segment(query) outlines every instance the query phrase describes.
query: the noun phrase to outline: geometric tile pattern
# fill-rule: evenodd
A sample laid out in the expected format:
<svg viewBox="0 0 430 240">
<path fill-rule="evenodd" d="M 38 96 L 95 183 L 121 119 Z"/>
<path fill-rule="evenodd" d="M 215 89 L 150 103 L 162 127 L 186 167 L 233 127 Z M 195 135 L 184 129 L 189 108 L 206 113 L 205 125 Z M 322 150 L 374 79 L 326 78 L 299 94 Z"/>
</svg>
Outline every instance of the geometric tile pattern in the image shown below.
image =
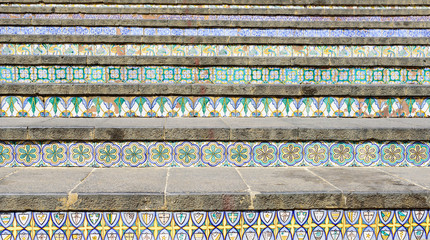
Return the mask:
<svg viewBox="0 0 430 240">
<path fill-rule="evenodd" d="M 47 14 L 27 13 L 23 14 L 15 13 L 11 14 L 5 13 L 0 14 L 0 19 L 65 19 L 128 19 L 143 20 L 147 19 L 154 20 L 187 20 L 210 21 L 214 20 L 237 21 L 291 21 L 312 22 L 316 21 L 333 22 L 340 21 L 347 22 L 351 21 L 356 22 L 363 22 L 361 21 L 371 22 L 375 21 L 380 22 L 392 22 L 407 21 L 422 22 L 430 20 L 430 16 L 328 16 L 272 16 L 250 15 L 173 15 L 169 14 L 164 15 L 156 14 L 97 14 L 61 14 L 57 13 L 53 14 Z"/>
<path fill-rule="evenodd" d="M 269 29 L 247 28 L 175 28 L 161 27 L 157 28 L 149 27 L 88 27 L 84 26 L 52 27 L 39 26 L 35 27 L 31 26 L 0 26 L 0 34 L 4 34 L 27 35 L 31 34 L 54 35 L 111 35 L 134 36 L 219 36 L 242 37 L 344 37 L 348 38 L 353 37 L 359 38 L 364 37 L 430 37 L 430 29 Z M 420 18 L 428 18 L 428 16 L 420 16 Z M 373 17 L 366 17 L 367 21 Z M 337 17 L 332 18 L 337 20 Z"/>
<path fill-rule="evenodd" d="M 430 68 L 422 68 L 418 69 L 408 68 L 325 68 L 275 67 L 271 68 L 259 67 L 191 67 L 161 66 L 46 66 L 0 66 L 0 83 L 126 83 L 204 83 L 227 84 L 300 84 L 430 84 Z"/>
<path fill-rule="evenodd" d="M 320 97 L 277 98 L 265 97 L 258 97 L 252 98 L 246 97 L 178 96 L 128 96 L 124 97 L 112 96 L 87 96 L 83 97 L 69 96 L 0 96 L 0 117 L 137 117 L 363 117 L 367 118 L 382 117 L 430 117 L 430 98 L 388 98 Z"/>
<path fill-rule="evenodd" d="M 167 45 L 159 44 L 126 44 L 122 45 L 106 44 L 9 44 L 5 43 L 0 45 L 0 55 L 31 55 L 44 56 L 48 55 L 89 56 L 203 56 L 210 57 L 217 56 L 240 57 L 347 57 L 373 57 L 392 58 L 396 57 L 405 58 L 421 58 L 430 57 L 430 46 L 418 45 L 396 45 L 391 46 L 373 45 L 352 46 L 346 45 L 335 45 L 331 46 L 317 45 L 215 45 L 205 45 L 201 44 L 193 45 L 181 45 L 171 44 Z"/>
<path fill-rule="evenodd" d="M 426 167 L 430 166 L 430 142 L 385 142 L 365 141 L 361 142 L 337 141 L 311 141 L 301 142 L 297 141 L 283 142 L 224 142 L 190 141 L 139 142 L 135 141 L 117 142 L 76 142 L 72 141 L 62 142 L 55 141 L 51 142 L 20 142 L 9 141 L 0 143 L 0 167 L 48 166 L 52 167 L 57 166 L 70 167 L 74 166 L 99 167 L 262 167 L 313 166 L 322 166 L 326 167 L 335 166 L 365 167 L 372 166 L 399 166 L 403 167 L 414 166 Z"/>
<path fill-rule="evenodd" d="M 79 240 L 83 239 L 94 240 L 226 240 L 353 240 L 421 240 L 428 239 L 430 223 L 428 210 L 338 210 L 325 210 L 314 209 L 310 210 L 251 211 L 195 212 L 10 212 L 0 213 L 1 221 L 1 237 L 5 240 L 42 240 L 46 239 L 59 240 Z"/>
</svg>

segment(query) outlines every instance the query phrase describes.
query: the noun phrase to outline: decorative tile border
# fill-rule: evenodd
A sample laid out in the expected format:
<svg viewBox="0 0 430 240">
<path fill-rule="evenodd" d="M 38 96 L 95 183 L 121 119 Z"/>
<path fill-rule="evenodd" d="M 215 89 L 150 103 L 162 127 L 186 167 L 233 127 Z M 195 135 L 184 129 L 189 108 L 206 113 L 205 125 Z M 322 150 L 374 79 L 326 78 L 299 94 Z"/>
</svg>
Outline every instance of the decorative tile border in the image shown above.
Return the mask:
<svg viewBox="0 0 430 240">
<path fill-rule="evenodd" d="M 64 35 L 97 35 L 152 36 L 219 36 L 242 37 L 355 37 L 422 37 L 430 37 L 430 29 L 341 29 L 261 29 L 239 28 L 161 28 L 124 27 L 87 27 L 83 26 L 61 27 L 50 27 L 40 26 L 36 27 L 30 26 L 21 27 L 15 26 L 0 26 L 0 34 L 29 35 L 29 34 Z"/>
<path fill-rule="evenodd" d="M 430 20 L 430 16 L 327 16 L 274 16 L 252 15 L 181 15 L 167 14 L 163 15 L 157 14 L 63 14 L 55 13 L 47 14 L 27 13 L 23 14 L 17 13 L 0 13 L 0 19 L 78 19 L 119 19 L 148 20 L 188 20 L 211 21 L 215 20 L 238 21 L 301 21 L 305 22 L 322 21 L 332 22 L 334 21 L 351 22 L 349 21 L 360 22 L 364 21 L 369 22 L 392 22 L 407 21 L 422 22 Z"/>
<path fill-rule="evenodd" d="M 204 56 L 255 57 L 375 57 L 392 58 L 396 57 L 409 58 L 419 58 L 430 57 L 430 46 L 374 46 L 370 45 L 360 46 L 343 46 L 299 45 L 190 45 L 134 44 L 119 45 L 107 44 L 0 44 L 0 55 L 62 55 L 75 56 L 79 55 L 112 56 Z"/>
<path fill-rule="evenodd" d="M 73 83 L 204 83 L 227 84 L 258 84 L 262 83 L 285 84 L 430 84 L 430 68 L 417 69 L 397 68 L 275 68 L 267 68 L 257 67 L 253 68 L 243 67 L 187 67 L 165 66 L 144 66 L 140 67 L 128 66 L 123 67 L 115 66 L 0 66 L 0 83 Z"/>
<path fill-rule="evenodd" d="M 261 167 L 310 166 L 346 166 L 357 167 L 380 166 L 418 166 L 425 167 L 430 166 L 430 142 L 332 142 L 326 141 L 318 142 L 197 142 L 181 141 L 179 142 L 0 142 L 0 167 L 55 166 L 68 167 L 72 166 L 103 167 L 236 167 Z"/>
<path fill-rule="evenodd" d="M 79 240 L 84 239 L 99 240 L 103 239 L 108 240 L 191 240 L 300 240 L 369 240 L 373 239 L 384 240 L 399 239 L 422 240 L 427 239 L 429 232 L 429 221 L 428 210 L 354 210 L 350 211 L 313 209 L 309 210 L 252 211 L 200 212 L 8 212 L 0 214 L 1 219 L 2 239 L 16 239 L 23 240 L 32 239 Z"/>
<path fill-rule="evenodd" d="M 300 5 L 233 5 L 235 4 L 229 5 L 228 4 L 222 5 L 188 5 L 174 4 L 170 5 L 156 4 L 85 4 L 87 3 L 79 4 L 37 4 L 12 4 L 0 4 L 0 7 L 4 7 L 8 6 L 13 7 L 32 7 L 36 6 L 49 7 L 73 7 L 86 8 L 90 7 L 111 8 L 217 8 L 250 9 L 317 9 L 430 9 L 430 7 L 424 6 L 333 6 L 327 5 L 323 6 L 319 5 L 306 6 Z"/>
<path fill-rule="evenodd" d="M 371 98 L 329 97 L 279 98 L 217 97 L 149 96 L 108 97 L 104 96 L 92 96 L 78 97 L 48 96 L 44 97 L 30 96 L 0 96 L 0 117 L 136 117 L 364 117 L 368 118 L 383 117 L 430 117 L 430 98 Z"/>
</svg>

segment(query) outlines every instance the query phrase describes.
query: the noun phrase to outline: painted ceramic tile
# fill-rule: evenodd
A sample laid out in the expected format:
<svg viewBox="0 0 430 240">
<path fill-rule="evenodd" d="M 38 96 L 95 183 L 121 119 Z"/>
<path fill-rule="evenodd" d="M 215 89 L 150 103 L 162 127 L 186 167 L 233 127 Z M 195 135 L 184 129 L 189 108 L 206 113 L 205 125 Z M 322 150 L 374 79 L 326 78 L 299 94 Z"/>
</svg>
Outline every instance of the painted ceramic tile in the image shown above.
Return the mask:
<svg viewBox="0 0 430 240">
<path fill-rule="evenodd" d="M 427 239 L 429 232 L 429 219 L 428 210 L 341 210 L 337 209 L 331 210 L 312 209 L 308 210 L 249 211 L 189 212 L 7 212 L 1 213 L 1 234 L 4 239 L 53 239 L 57 240 L 74 239 L 90 239 L 97 240 L 101 239 L 116 240 L 124 239 L 131 240 L 141 239 L 146 240 L 156 239 L 173 240 L 189 239 L 198 240 L 254 240 L 258 239 L 273 240 L 315 239 L 328 240 L 345 239 L 349 240 L 370 239 L 407 239 L 416 240 Z"/>
<path fill-rule="evenodd" d="M 404 167 L 413 166 L 428 167 L 430 164 L 430 142 L 375 142 L 371 141 L 359 142 L 335 142 L 331 141 L 299 142 L 191 142 L 187 141 L 171 142 L 33 142 L 12 142 L 0 142 L 0 167 L 46 166 L 129 167 L 256 167 L 317 166 L 346 166 L 357 167 L 380 166 L 400 166 Z"/>
<path fill-rule="evenodd" d="M 101 44 L 71 44 L 43 44 L 0 44 L 0 51 L 1 55 L 38 55 L 42 56 L 63 55 L 100 56 L 201 56 L 256 57 L 357 57 L 406 58 L 421 58 L 430 57 L 430 46 L 373 46 L 369 45 L 361 46 L 314 46 L 310 45 L 296 46 L 289 45 L 285 46 L 275 45 L 268 46 L 258 45 L 237 45 L 233 46 L 225 45 L 167 45 L 149 44 L 137 45 L 131 44 L 123 45 Z M 76 48 L 77 45 L 77 52 L 69 48 Z"/>
<path fill-rule="evenodd" d="M 258 67 L 187 67 L 165 66 L 71 66 L 0 66 L 0 83 L 96 83 L 205 83 L 228 84 L 348 84 L 430 84 L 430 68 L 415 69 L 401 68 L 302 68 L 290 67 L 284 68 L 280 67 L 270 68 Z"/>
<path fill-rule="evenodd" d="M 371 98 L 330 97 L 274 98 L 267 97 L 259 98 L 237 97 L 175 96 L 134 96 L 122 97 L 114 96 L 110 97 L 104 96 L 73 96 L 69 97 L 59 96 L 0 96 L 0 116 L 7 117 L 364 117 L 368 118 L 383 117 L 430 117 L 430 98 Z"/>
</svg>

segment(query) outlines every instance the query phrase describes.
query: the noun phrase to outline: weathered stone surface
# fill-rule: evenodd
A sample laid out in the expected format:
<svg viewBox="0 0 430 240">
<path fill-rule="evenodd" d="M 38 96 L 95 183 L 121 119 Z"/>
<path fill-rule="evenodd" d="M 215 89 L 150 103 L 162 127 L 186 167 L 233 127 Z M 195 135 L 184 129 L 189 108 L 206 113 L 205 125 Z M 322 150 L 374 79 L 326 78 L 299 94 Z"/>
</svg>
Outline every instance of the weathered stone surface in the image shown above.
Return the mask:
<svg viewBox="0 0 430 240">
<path fill-rule="evenodd" d="M 35 141 L 40 140 L 44 141 L 51 140 L 65 141 L 76 140 L 99 141 L 178 141 L 182 140 L 197 141 L 318 141 L 324 140 L 331 141 L 364 141 L 368 140 L 377 141 L 397 140 L 402 141 L 430 141 L 430 121 L 424 118 L 410 118 L 406 119 L 386 118 L 373 119 L 369 118 L 278 118 L 271 118 L 141 118 L 2 118 L 0 125 L 0 140 L 28 140 Z"/>
<path fill-rule="evenodd" d="M 297 209 L 320 208 L 335 208 L 343 205 L 342 196 L 341 191 L 328 183 L 323 181 L 305 168 L 237 168 L 245 183 L 249 186 L 253 199 L 253 207 L 256 209 Z"/>
<path fill-rule="evenodd" d="M 250 196 L 246 185 L 242 180 L 240 176 L 234 168 L 185 168 L 179 169 L 171 168 L 169 172 L 168 182 L 166 190 L 166 205 L 169 209 L 176 210 L 222 210 L 247 209 L 251 204 Z"/>
<path fill-rule="evenodd" d="M 426 179 L 430 172 L 430 168 L 398 168 L 394 167 L 376 168 L 326 168 L 316 167 L 302 168 L 298 167 L 292 168 L 177 168 L 101 168 L 97 169 L 85 168 L 16 168 L 0 171 L 0 211 L 12 211 L 83 210 L 124 211 L 133 210 L 164 211 L 225 210 L 263 210 L 324 208 L 329 209 L 394 209 L 398 208 L 411 209 L 430 207 L 430 192 Z"/>
<path fill-rule="evenodd" d="M 139 57 L 135 56 L 28 56 L 20 55 L 6 56 L 0 57 L 0 64 L 7 65 L 97 65 L 142 66 L 146 65 L 163 66 L 167 65 L 178 66 L 261 66 L 276 67 L 280 66 L 313 67 L 405 67 L 428 67 L 428 59 L 424 58 L 353 58 L 331 57 L 236 57 L 163 57 L 143 56 Z"/>
</svg>

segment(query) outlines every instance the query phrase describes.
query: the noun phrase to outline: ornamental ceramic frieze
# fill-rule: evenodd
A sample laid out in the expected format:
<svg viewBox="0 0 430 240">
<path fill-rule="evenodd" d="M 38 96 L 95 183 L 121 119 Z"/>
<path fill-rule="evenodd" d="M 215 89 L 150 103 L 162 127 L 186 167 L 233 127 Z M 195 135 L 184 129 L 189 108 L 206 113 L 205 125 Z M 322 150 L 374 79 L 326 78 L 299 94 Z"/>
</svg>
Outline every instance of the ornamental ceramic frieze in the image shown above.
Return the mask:
<svg viewBox="0 0 430 240">
<path fill-rule="evenodd" d="M 215 56 L 236 57 L 338 57 L 351 58 L 355 57 L 372 58 L 376 57 L 385 58 L 421 58 L 430 57 L 430 46 L 420 45 L 409 46 L 401 45 L 391 46 L 369 45 L 358 46 L 336 45 L 331 46 L 317 45 L 199 45 L 149 44 L 126 44 L 122 45 L 104 44 L 12 44 L 2 43 L 0 46 L 0 55 L 25 55 L 48 56 L 66 55 L 69 56 L 174 56 L 178 57 L 183 56 L 194 56 L 211 57 Z"/>
<path fill-rule="evenodd" d="M 111 96 L 87 96 L 83 97 L 69 96 L 0 96 L 0 117 L 122 117 L 143 117 L 147 118 L 156 117 L 362 117 L 366 118 L 385 117 L 430 117 L 430 98 L 374 98 L 328 97 L 276 98 L 265 97 L 257 98 L 240 97 L 170 96 L 129 96 L 125 97 Z"/>
<path fill-rule="evenodd" d="M 66 27 L 24 26 L 19 27 L 15 26 L 0 26 L 0 34 L 29 35 L 39 34 L 40 35 L 111 35 L 134 36 L 219 36 L 242 37 L 348 37 L 360 38 L 365 37 L 419 37 L 430 37 L 430 29 L 271 29 L 237 28 L 175 28 L 125 27 L 97 27 L 75 26 Z M 373 17 L 365 17 L 369 19 Z"/>
<path fill-rule="evenodd" d="M 51 167 L 55 166 L 70 167 L 104 167 L 253 167 L 344 166 L 358 167 L 379 166 L 414 166 L 427 167 L 430 163 L 430 142 L 424 142 L 333 142 L 329 141 L 301 142 L 193 142 L 188 141 L 170 142 L 55 142 L 0 142 L 0 167 L 46 166 Z"/>
<path fill-rule="evenodd" d="M 114 19 L 118 20 L 122 19 L 145 20 L 187 20 L 210 21 L 214 21 L 218 20 L 225 21 L 256 21 L 260 22 L 269 21 L 289 21 L 312 22 L 318 21 L 329 22 L 360 22 L 364 21 L 369 22 L 394 22 L 405 21 L 422 22 L 430 20 L 430 16 L 327 16 L 275 16 L 253 15 L 178 15 L 170 14 L 166 15 L 154 14 L 149 15 L 147 14 L 70 14 L 61 14 L 57 13 L 51 14 L 26 13 L 26 14 L 15 13 L 11 14 L 4 13 L 0 15 L 0 19 L 66 19 Z"/>
<path fill-rule="evenodd" d="M 226 84 L 430 84 L 430 68 L 413 69 L 409 68 L 318 68 L 276 67 L 272 68 L 258 67 L 187 67 L 165 66 L 71 66 L 0 66 L 0 82 L 7 83 L 203 83 Z"/>
<path fill-rule="evenodd" d="M 85 239 L 96 240 L 185 240 L 328 240 L 407 240 L 421 240 L 428 239 L 430 223 L 428 210 L 343 210 L 337 209 L 331 210 L 314 209 L 310 210 L 247 211 L 191 212 L 8 212 L 0 213 L 0 229 L 2 239 L 39 240 L 45 239 L 62 240 L 72 239 L 77 240 Z"/>
</svg>

